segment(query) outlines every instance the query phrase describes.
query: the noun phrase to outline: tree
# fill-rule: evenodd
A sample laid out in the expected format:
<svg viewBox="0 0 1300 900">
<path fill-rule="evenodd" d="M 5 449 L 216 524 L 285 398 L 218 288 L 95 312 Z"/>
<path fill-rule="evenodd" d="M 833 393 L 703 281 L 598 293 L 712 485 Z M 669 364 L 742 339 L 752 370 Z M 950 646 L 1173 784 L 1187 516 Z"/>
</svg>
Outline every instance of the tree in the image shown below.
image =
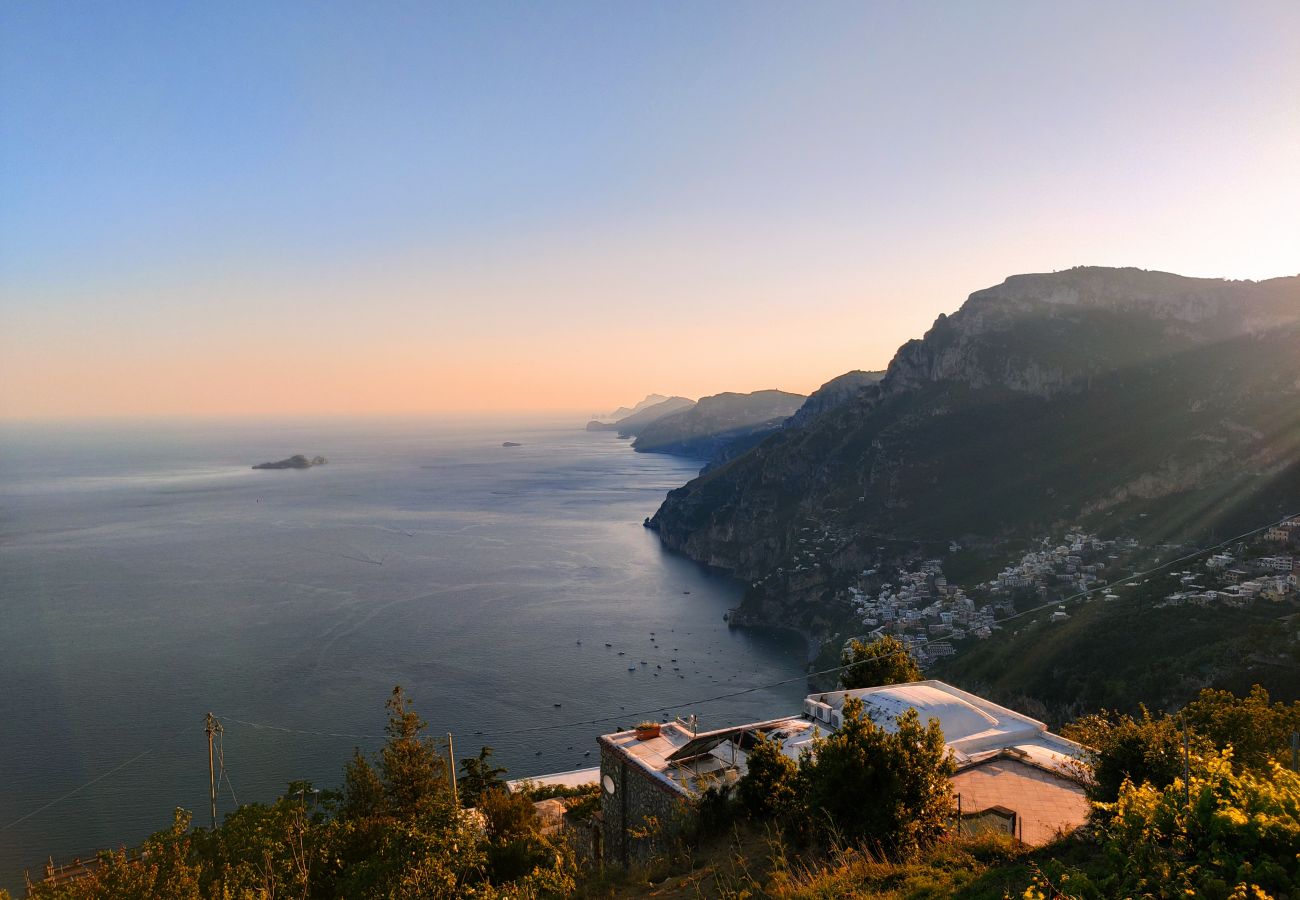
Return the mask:
<svg viewBox="0 0 1300 900">
<path fill-rule="evenodd" d="M 548 863 L 554 864 L 557 853 L 541 834 L 540 825 L 532 799 L 526 794 L 511 792 L 497 785 L 483 796 L 479 810 L 483 813 L 488 841 L 487 853 L 488 867 L 494 882 L 513 881 Z"/>
<path fill-rule="evenodd" d="M 783 753 L 780 743 L 760 735 L 756 743 L 747 753 L 746 772 L 737 785 L 740 802 L 750 816 L 759 819 L 773 815 L 788 819 L 796 815 L 799 792 L 798 781 L 799 773 L 797 763 Z"/>
<path fill-rule="evenodd" d="M 1300 882 L 1300 775 L 1271 762 L 1266 773 L 1233 764 L 1232 754 L 1211 750 L 1206 756 L 1192 756 L 1188 782 L 1181 775 L 1164 787 L 1125 781 L 1114 804 L 1107 804 L 1107 825 L 1100 834 L 1114 873 L 1114 896 L 1244 897 L 1295 896 Z"/>
<path fill-rule="evenodd" d="M 480 749 L 478 756 L 465 758 L 460 761 L 461 774 L 458 786 L 461 804 L 468 808 L 477 806 L 486 792 L 502 784 L 501 776 L 505 774 L 506 768 L 493 766 L 489 760 L 494 750 L 490 747 L 485 746 Z"/>
<path fill-rule="evenodd" d="M 1300 729 L 1300 700 L 1288 705 L 1281 702 L 1271 703 L 1268 691 L 1256 683 L 1246 697 L 1240 699 L 1227 690 L 1204 689 L 1181 713 L 1189 727 L 1201 733 L 1220 749 L 1231 746 L 1234 764 L 1258 771 L 1269 772 L 1271 761 L 1288 761 L 1290 753 L 1290 735 Z"/>
<path fill-rule="evenodd" d="M 317 862 L 324 856 L 322 845 L 331 831 L 324 827 L 324 814 L 316 808 L 316 792 L 308 781 L 297 781 L 289 784 L 285 794 L 272 804 L 252 803 L 242 805 L 230 814 L 212 836 L 212 848 L 201 855 L 208 868 L 221 872 L 221 894 L 232 897 L 307 897 Z"/>
<path fill-rule="evenodd" d="M 129 854 L 124 850 L 100 853 L 101 865 L 90 874 L 64 885 L 36 885 L 30 896 L 44 900 L 151 900 L 164 897 L 179 900 L 201 900 L 205 894 L 201 887 L 204 873 L 195 856 L 193 842 L 194 834 L 189 831 L 191 816 L 187 811 L 176 809 L 172 827 L 154 834 L 145 841 L 138 855 Z"/>
<path fill-rule="evenodd" d="M 1143 706 L 1138 717 L 1106 711 L 1082 717 L 1063 729 L 1065 735 L 1087 747 L 1086 763 L 1091 775 L 1087 788 L 1089 799 L 1100 804 L 1115 802 L 1123 783 L 1149 784 L 1161 790 L 1182 774 L 1184 762 L 1184 733 L 1176 720 L 1166 715 L 1154 716 Z M 1188 732 L 1189 752 L 1204 753 L 1211 749 L 1209 742 L 1198 734 Z M 1104 818 L 1103 808 L 1094 807 L 1094 812 Z"/>
<path fill-rule="evenodd" d="M 909 851 L 929 844 L 942 833 L 951 810 L 951 778 L 955 771 L 937 718 L 922 726 L 916 709 L 910 709 L 896 719 L 896 728 L 891 732 L 875 724 L 866 714 L 861 700 L 850 697 L 844 705 L 841 727 L 800 758 L 800 784 L 815 825 L 820 824 L 851 841 L 865 841 L 888 851 Z"/>
<path fill-rule="evenodd" d="M 331 896 L 366 897 L 451 897 L 463 895 L 466 883 L 477 879 L 483 863 L 482 849 L 471 824 L 453 801 L 445 761 L 432 741 L 423 735 L 427 725 L 411 707 L 400 686 L 396 686 L 388 701 L 387 739 L 374 765 L 357 750 L 345 769 L 344 798 L 337 826 L 331 836 L 333 852 L 327 855 L 330 864 L 320 880 L 332 882 Z"/>
<path fill-rule="evenodd" d="M 178 809 L 173 827 L 149 837 L 138 851 L 101 854 L 101 864 L 82 878 L 65 885 L 36 885 L 32 893 L 38 900 L 190 900 L 341 897 L 377 900 L 478 897 L 484 900 L 573 895 L 576 861 L 566 842 L 541 835 L 530 797 L 509 794 L 499 785 L 486 789 L 487 830 L 453 801 L 443 757 L 423 734 L 425 727 L 398 686 L 388 701 L 388 740 L 371 761 L 357 749 L 344 768 L 344 791 L 319 795 L 308 782 L 292 782 L 276 802 L 243 804 L 216 829 L 190 829 L 190 814 Z M 486 783 L 498 781 L 502 770 L 492 766 L 486 747 L 469 768 Z"/>
<path fill-rule="evenodd" d="M 390 715 L 385 729 L 388 739 L 380 752 L 379 776 L 382 783 L 388 813 L 402 819 L 415 819 L 438 811 L 450 801 L 450 787 L 447 780 L 446 763 L 431 740 L 422 735 L 428 724 L 413 711 L 400 686 L 395 686 L 387 705 Z"/>
<path fill-rule="evenodd" d="M 923 678 L 920 668 L 908 649 L 896 637 L 885 635 L 869 643 L 852 640 L 841 656 L 842 665 L 849 666 L 840 673 L 840 686 L 847 690 L 918 681 Z"/>
<path fill-rule="evenodd" d="M 1103 804 L 1114 803 L 1125 780 L 1162 790 L 1183 774 L 1186 759 L 1193 756 L 1206 757 L 1214 751 L 1230 750 L 1234 766 L 1264 774 L 1271 770 L 1271 761 L 1288 759 L 1290 734 L 1300 727 L 1300 704 L 1271 703 L 1268 693 L 1257 684 L 1245 698 L 1239 698 L 1227 691 L 1207 689 L 1178 713 L 1153 715 L 1143 706 L 1137 717 L 1108 711 L 1086 716 L 1065 727 L 1065 734 L 1089 748 L 1088 763 L 1091 770 L 1090 799 Z M 1105 807 L 1098 810 L 1100 820 L 1106 817 Z"/>
<path fill-rule="evenodd" d="M 344 769 L 344 796 L 340 814 L 343 819 L 363 819 L 379 815 L 384 808 L 385 801 L 383 784 L 378 775 L 358 747 Z"/>
</svg>

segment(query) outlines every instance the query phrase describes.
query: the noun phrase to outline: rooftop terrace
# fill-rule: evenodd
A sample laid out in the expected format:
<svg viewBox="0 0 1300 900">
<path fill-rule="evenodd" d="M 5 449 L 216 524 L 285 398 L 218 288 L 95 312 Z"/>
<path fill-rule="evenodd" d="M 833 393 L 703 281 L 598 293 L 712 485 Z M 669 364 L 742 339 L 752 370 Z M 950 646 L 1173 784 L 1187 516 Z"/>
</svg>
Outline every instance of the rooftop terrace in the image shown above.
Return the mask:
<svg viewBox="0 0 1300 900">
<path fill-rule="evenodd" d="M 657 737 L 640 741 L 635 730 L 614 733 L 600 737 L 602 746 L 632 762 L 666 787 L 691 795 L 698 794 L 714 784 L 735 782 L 747 772 L 747 756 L 760 734 L 780 742 L 785 753 L 793 758 L 816 735 L 825 735 L 827 731 L 808 719 L 799 715 L 710 731 L 695 733 L 679 722 L 663 723 Z"/>
</svg>

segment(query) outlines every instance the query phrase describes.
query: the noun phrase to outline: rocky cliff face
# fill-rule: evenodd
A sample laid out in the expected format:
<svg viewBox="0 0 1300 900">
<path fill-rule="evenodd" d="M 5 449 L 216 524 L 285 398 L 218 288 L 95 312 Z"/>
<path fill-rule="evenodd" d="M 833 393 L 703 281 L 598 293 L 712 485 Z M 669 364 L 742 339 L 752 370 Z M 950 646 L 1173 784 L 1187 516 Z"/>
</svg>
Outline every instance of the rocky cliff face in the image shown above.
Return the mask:
<svg viewBox="0 0 1300 900">
<path fill-rule="evenodd" d="M 834 407 L 860 397 L 865 388 L 878 384 L 886 373 L 882 371 L 869 371 L 855 370 L 839 376 L 824 384 L 811 394 L 795 414 L 785 423 L 785 427 L 798 427 Z"/>
<path fill-rule="evenodd" d="M 792 569 L 808 532 L 824 536 L 821 556 L 796 589 L 782 578 L 784 597 L 751 591 L 743 608 L 749 619 L 810 626 L 822 589 L 869 560 L 883 541 L 929 542 L 1030 534 L 1058 523 L 1153 513 L 1172 535 L 1184 535 L 1263 510 L 1300 502 L 1293 466 L 1300 453 L 1300 278 L 1233 283 L 1130 269 L 1086 268 L 1051 274 L 1017 276 L 973 295 L 953 316 L 941 316 L 924 338 L 903 345 L 878 383 L 857 385 L 848 398 L 798 418 L 753 449 L 671 493 L 651 522 L 668 546 L 752 580 Z"/>
</svg>

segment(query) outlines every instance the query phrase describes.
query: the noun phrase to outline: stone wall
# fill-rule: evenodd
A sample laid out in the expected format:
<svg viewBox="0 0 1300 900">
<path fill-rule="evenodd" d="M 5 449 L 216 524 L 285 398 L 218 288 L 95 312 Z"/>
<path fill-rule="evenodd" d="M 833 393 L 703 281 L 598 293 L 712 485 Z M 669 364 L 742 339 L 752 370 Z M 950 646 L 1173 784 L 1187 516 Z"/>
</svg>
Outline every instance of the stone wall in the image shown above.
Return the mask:
<svg viewBox="0 0 1300 900">
<path fill-rule="evenodd" d="M 683 791 L 676 789 L 645 769 L 617 747 L 601 739 L 600 744 L 601 754 L 602 842 L 605 861 L 610 864 L 627 865 L 651 855 L 676 833 L 695 821 L 695 805 Z M 605 787 L 605 777 L 611 778 L 615 789 L 612 795 Z"/>
</svg>

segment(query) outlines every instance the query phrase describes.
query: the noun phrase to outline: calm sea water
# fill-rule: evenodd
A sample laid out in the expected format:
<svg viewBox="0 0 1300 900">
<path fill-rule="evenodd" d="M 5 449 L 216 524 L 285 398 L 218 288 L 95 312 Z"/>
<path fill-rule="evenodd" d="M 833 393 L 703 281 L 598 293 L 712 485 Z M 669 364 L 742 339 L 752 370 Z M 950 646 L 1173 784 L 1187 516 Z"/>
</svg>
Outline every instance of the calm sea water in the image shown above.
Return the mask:
<svg viewBox="0 0 1300 900">
<path fill-rule="evenodd" d="M 636 453 L 612 435 L 558 426 L 339 423 L 8 428 L 0 441 L 0 885 L 18 886 L 23 868 L 134 842 L 169 823 L 176 805 L 207 821 L 206 711 L 225 720 L 222 812 L 241 802 L 271 799 L 293 778 L 335 787 L 354 745 L 371 751 L 381 745 L 385 701 L 394 683 L 403 685 L 435 734 L 454 733 L 459 757 L 488 743 L 514 778 L 596 764 L 595 736 L 639 719 L 637 712 L 797 676 L 804 647 L 790 636 L 731 631 L 721 617 L 739 599 L 737 586 L 665 551 L 641 523 L 669 490 L 694 476 L 699 461 Z M 684 706 L 706 728 L 795 711 L 804 687 L 796 682 L 732 699 Z M 304 471 L 252 471 L 249 464 L 299 453 L 327 455 L 330 464 Z M 616 716 L 608 725 L 565 725 L 598 716 Z M 235 718 L 291 730 L 245 726 Z"/>
</svg>

